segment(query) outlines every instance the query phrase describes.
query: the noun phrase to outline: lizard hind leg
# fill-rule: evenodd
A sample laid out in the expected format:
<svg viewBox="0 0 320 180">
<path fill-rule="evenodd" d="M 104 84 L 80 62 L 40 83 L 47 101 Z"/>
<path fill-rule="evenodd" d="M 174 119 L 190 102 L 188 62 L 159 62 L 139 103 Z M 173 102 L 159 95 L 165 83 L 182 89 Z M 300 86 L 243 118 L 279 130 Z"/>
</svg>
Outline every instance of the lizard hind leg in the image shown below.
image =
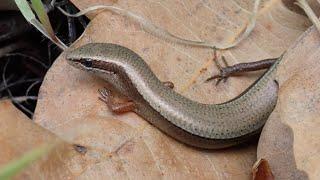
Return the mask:
<svg viewBox="0 0 320 180">
<path fill-rule="evenodd" d="M 206 82 L 208 82 L 212 80 L 217 79 L 216 85 L 218 85 L 223 79 L 223 82 L 226 82 L 228 78 L 231 74 L 232 69 L 230 69 L 230 67 L 227 62 L 224 56 L 221 57 L 223 64 L 222 66 L 218 61 L 218 59 L 217 54 L 215 49 L 213 60 L 219 71 L 219 74 L 212 76 L 207 79 L 206 78 Z"/>
<path fill-rule="evenodd" d="M 218 75 L 215 75 L 207 79 L 206 82 L 216 79 L 217 79 L 217 81 L 216 85 L 218 85 L 221 80 L 222 82 L 222 79 L 225 83 L 228 77 L 238 75 L 236 74 L 247 72 L 260 70 L 269 68 L 279 59 L 277 58 L 266 59 L 262 60 L 253 62 L 245 63 L 241 63 L 230 66 L 227 63 L 226 59 L 222 55 L 222 59 L 224 63 L 224 67 L 222 67 L 216 60 L 215 61 L 216 57 L 214 59 L 217 66 L 220 72 Z"/>
</svg>

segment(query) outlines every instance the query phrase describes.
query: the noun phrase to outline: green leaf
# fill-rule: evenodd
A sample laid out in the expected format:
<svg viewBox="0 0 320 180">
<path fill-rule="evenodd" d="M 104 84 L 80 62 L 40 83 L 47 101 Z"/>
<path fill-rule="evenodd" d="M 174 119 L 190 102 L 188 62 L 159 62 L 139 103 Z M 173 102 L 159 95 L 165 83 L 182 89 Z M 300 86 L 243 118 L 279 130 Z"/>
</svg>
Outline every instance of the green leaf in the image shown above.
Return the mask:
<svg viewBox="0 0 320 180">
<path fill-rule="evenodd" d="M 27 1 L 25 0 L 15 0 L 15 2 L 21 12 L 28 22 L 30 22 L 35 19 L 36 19 L 36 18 L 29 5 Z"/>
<path fill-rule="evenodd" d="M 55 35 L 50 22 L 49 18 L 41 1 L 42 0 L 31 0 L 32 4 L 32 6 L 38 17 L 40 21 L 44 27 L 50 35 L 50 36 L 55 38 Z"/>
<path fill-rule="evenodd" d="M 28 22 L 38 29 L 39 31 L 54 43 L 59 47 L 62 49 L 66 49 L 67 47 L 63 42 L 56 37 L 54 33 L 50 24 L 49 19 L 47 15 L 43 15 L 47 13 L 44 10 L 44 8 L 41 2 L 34 2 L 35 11 L 38 13 L 39 13 L 39 19 L 41 18 L 45 26 L 38 21 L 31 8 L 26 0 L 15 0 L 15 2 L 21 12 Z M 47 20 L 44 19 L 48 18 L 47 19 Z M 49 27 L 51 28 L 46 28 Z"/>
</svg>

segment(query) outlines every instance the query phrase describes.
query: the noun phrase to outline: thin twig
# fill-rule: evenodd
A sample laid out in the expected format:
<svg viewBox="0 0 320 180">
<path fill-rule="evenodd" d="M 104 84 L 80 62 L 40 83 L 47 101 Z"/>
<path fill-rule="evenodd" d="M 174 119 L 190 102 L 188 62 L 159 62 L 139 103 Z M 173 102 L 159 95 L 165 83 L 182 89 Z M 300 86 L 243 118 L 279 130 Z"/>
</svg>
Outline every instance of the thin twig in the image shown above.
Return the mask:
<svg viewBox="0 0 320 180">
<path fill-rule="evenodd" d="M 81 16 L 77 18 L 79 19 L 78 20 L 80 24 L 81 24 L 84 29 L 87 27 L 87 23 L 85 19 L 85 17 Z M 76 10 L 75 6 L 72 5 L 71 7 L 72 13 L 76 13 L 77 12 L 77 8 Z"/>
<path fill-rule="evenodd" d="M 42 81 L 42 79 L 40 79 L 34 82 L 28 87 L 26 91 L 25 96 L 29 96 L 29 93 L 32 88 L 37 84 L 41 83 Z M 28 101 L 25 102 L 28 103 Z"/>
<path fill-rule="evenodd" d="M 50 4 L 52 4 L 50 5 L 54 7 L 59 6 L 63 6 L 69 3 L 69 1 L 68 0 L 64 0 L 59 2 L 56 2 L 56 0 L 52 0 Z"/>
<path fill-rule="evenodd" d="M 26 47 L 26 43 L 22 42 L 14 42 L 16 43 L 12 43 L 4 46 L 5 47 L 0 48 L 0 57 L 2 57 L 9 53 L 21 48 Z"/>
<path fill-rule="evenodd" d="M 29 59 L 39 64 L 45 68 L 45 69 L 49 69 L 49 66 L 42 62 L 40 61 L 42 60 L 37 59 L 37 58 L 30 55 L 25 54 L 17 52 L 13 53 L 9 53 L 4 56 L 6 57 L 17 56 L 21 56 Z"/>
<path fill-rule="evenodd" d="M 36 100 L 39 98 L 36 96 L 21 96 L 17 97 L 14 97 L 10 99 L 17 103 L 26 102 L 24 101 L 31 100 Z"/>
<path fill-rule="evenodd" d="M 12 74 L 8 77 L 7 78 L 7 82 L 8 82 L 15 76 Z M 4 87 L 5 86 L 3 80 L 0 85 L 0 87 Z M 0 90 L 0 92 L 1 92 L 1 91 Z"/>
<path fill-rule="evenodd" d="M 36 80 L 36 82 L 40 81 L 41 83 L 42 79 L 40 78 L 34 78 L 32 79 L 25 79 L 21 80 L 8 84 L 6 85 L 8 86 L 4 86 L 3 84 L 3 88 L 1 85 L 0 88 L 0 92 L 5 90 L 11 87 L 21 84 L 31 82 L 35 82 Z"/>
<path fill-rule="evenodd" d="M 69 42 L 70 44 L 76 40 L 76 31 L 75 22 L 73 17 L 68 17 L 67 15 L 68 34 L 69 40 Z M 68 6 L 70 5 L 66 5 L 65 7 L 67 12 L 70 13 L 72 13 L 72 11 L 70 7 Z"/>
<path fill-rule="evenodd" d="M 48 59 L 48 63 L 49 65 L 52 64 L 52 60 L 51 47 L 52 43 L 48 43 L 51 41 L 48 41 L 47 45 Z"/>
<path fill-rule="evenodd" d="M 13 102 L 27 113 L 31 115 L 32 116 L 33 116 L 33 112 L 32 112 L 28 109 L 22 105 L 17 101 L 15 101 L 11 92 L 10 89 L 6 89 L 7 92 L 9 97 Z M 2 78 L 3 84 L 6 86 L 8 86 L 7 81 L 5 76 L 7 67 L 10 61 L 10 59 L 8 59 L 5 64 L 3 69 Z"/>
</svg>

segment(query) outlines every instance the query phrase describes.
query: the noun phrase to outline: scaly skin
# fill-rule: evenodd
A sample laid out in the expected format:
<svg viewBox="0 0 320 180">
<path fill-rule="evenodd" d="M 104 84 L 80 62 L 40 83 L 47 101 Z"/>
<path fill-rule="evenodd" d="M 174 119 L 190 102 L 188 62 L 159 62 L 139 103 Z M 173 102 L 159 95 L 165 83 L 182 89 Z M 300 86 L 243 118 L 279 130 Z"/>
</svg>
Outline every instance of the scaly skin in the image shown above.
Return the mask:
<svg viewBox="0 0 320 180">
<path fill-rule="evenodd" d="M 83 46 L 74 50 L 67 52 L 66 58 L 70 64 L 76 67 L 100 76 L 114 86 L 114 88 L 127 98 L 132 100 L 136 106 L 134 111 L 155 126 L 170 136 L 186 144 L 200 148 L 213 149 L 223 148 L 242 143 L 259 134 L 268 117 L 273 110 L 277 101 L 278 85 L 275 81 L 275 73 L 280 60 L 276 61 L 258 80 L 239 96 L 227 102 L 220 104 L 204 104 L 193 101 L 177 93 L 173 90 L 165 86 L 155 75 L 141 57 L 131 50 L 122 46 L 113 44 L 95 43 L 91 43 Z"/>
</svg>

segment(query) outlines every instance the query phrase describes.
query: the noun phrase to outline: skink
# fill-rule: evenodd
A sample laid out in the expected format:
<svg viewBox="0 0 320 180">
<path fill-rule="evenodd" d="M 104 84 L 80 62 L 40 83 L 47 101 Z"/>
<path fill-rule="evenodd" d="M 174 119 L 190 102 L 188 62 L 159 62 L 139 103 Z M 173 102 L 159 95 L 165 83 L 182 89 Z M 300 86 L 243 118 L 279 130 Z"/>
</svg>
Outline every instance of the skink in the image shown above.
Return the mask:
<svg viewBox="0 0 320 180">
<path fill-rule="evenodd" d="M 101 77 L 111 84 L 119 93 L 132 101 L 135 105 L 134 112 L 141 116 L 163 132 L 177 140 L 189 145 L 201 148 L 210 149 L 219 149 L 239 144 L 248 140 L 254 136 L 259 134 L 268 117 L 273 110 L 277 101 L 278 85 L 275 80 L 276 69 L 281 59 L 280 57 L 260 78 L 241 94 L 235 98 L 227 102 L 220 104 L 204 104 L 193 101 L 179 94 L 172 89 L 166 86 L 160 81 L 141 57 L 131 50 L 120 45 L 103 43 L 91 43 L 67 52 L 66 58 L 69 63 L 76 67 L 95 74 Z"/>
</svg>

